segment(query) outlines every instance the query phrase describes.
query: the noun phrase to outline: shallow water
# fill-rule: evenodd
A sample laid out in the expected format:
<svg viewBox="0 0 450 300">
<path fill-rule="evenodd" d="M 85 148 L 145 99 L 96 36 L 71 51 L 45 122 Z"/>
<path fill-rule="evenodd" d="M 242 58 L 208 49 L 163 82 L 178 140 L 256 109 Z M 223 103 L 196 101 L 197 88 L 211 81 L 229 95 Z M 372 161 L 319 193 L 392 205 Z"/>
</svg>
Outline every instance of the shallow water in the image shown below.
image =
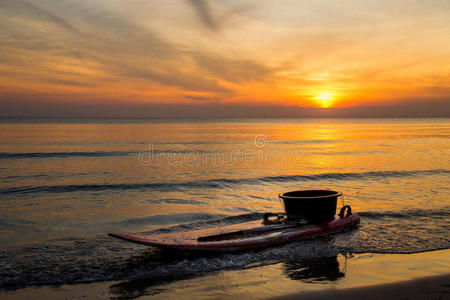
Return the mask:
<svg viewBox="0 0 450 300">
<path fill-rule="evenodd" d="M 34 285 L 89 282 L 147 277 L 158 283 L 224 270 L 294 261 L 303 264 L 310 259 L 329 258 L 348 253 L 410 253 L 450 248 L 450 222 L 449 182 L 450 168 L 450 119 L 360 119 L 356 120 L 203 120 L 199 121 L 179 120 L 119 120 L 4 120 L 0 127 L 0 242 L 3 246 L 0 255 L 0 287 L 17 288 Z M 208 256 L 197 256 L 166 252 L 127 243 L 107 237 L 106 232 L 138 233 L 183 231 L 258 219 L 267 211 L 275 212 L 283 210 L 276 194 L 283 191 L 324 187 L 344 192 L 343 202 L 361 215 L 362 223 L 359 229 L 328 237 L 254 252 Z"/>
</svg>

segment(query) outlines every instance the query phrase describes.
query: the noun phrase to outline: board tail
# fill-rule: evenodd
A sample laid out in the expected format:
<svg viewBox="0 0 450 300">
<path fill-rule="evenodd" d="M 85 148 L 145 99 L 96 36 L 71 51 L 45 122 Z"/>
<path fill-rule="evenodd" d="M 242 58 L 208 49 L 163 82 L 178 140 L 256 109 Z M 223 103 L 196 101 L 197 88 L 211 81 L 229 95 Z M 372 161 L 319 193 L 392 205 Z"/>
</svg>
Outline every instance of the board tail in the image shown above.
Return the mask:
<svg viewBox="0 0 450 300">
<path fill-rule="evenodd" d="M 109 236 L 123 240 L 134 243 L 149 246 L 153 246 L 154 244 L 143 238 L 138 237 L 136 236 L 126 235 L 122 234 L 108 233 L 108 237 Z"/>
</svg>

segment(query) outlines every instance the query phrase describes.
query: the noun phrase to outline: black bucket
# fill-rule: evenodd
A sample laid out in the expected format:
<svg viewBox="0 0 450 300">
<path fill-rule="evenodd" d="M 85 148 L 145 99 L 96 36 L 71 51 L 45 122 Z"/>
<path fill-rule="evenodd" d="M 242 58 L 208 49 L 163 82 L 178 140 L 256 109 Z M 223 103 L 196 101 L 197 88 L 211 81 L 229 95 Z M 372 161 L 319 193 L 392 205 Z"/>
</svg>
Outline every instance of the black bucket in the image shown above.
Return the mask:
<svg viewBox="0 0 450 300">
<path fill-rule="evenodd" d="M 279 195 L 283 202 L 286 214 L 288 218 L 303 218 L 309 221 L 315 222 L 333 219 L 336 213 L 337 202 L 337 198 L 342 195 L 341 193 L 329 190 L 300 190 L 298 191 L 293 191 L 284 193 Z"/>
</svg>

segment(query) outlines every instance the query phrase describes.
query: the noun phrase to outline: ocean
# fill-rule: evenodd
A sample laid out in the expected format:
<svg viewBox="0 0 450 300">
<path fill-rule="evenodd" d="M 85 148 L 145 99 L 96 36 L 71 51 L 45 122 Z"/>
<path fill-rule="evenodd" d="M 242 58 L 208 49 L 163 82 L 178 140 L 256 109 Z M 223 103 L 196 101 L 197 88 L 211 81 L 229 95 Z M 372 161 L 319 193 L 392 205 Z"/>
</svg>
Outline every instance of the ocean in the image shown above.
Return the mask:
<svg viewBox="0 0 450 300">
<path fill-rule="evenodd" d="M 215 120 L 75 119 L 1 119 L 0 127 L 0 289 L 20 289 L 31 286 L 56 285 L 106 281 L 119 282 L 115 292 L 123 296 L 156 295 L 176 281 L 212 275 L 225 270 L 242 270 L 282 263 L 286 274 L 306 280 L 337 280 L 343 271 L 335 268 L 341 258 L 363 253 L 415 253 L 450 248 L 450 119 L 287 119 Z M 361 227 L 344 233 L 259 251 L 209 256 L 167 253 L 153 248 L 130 244 L 107 236 L 108 232 L 139 234 L 184 231 L 261 219 L 264 212 L 279 212 L 283 210 L 278 193 L 300 189 L 330 189 L 342 192 L 344 196 L 338 200 L 338 209 L 345 203 L 361 216 Z M 310 272 L 319 261 L 334 270 L 319 274 Z M 134 280 L 135 285 L 121 287 L 120 283 Z"/>
</svg>

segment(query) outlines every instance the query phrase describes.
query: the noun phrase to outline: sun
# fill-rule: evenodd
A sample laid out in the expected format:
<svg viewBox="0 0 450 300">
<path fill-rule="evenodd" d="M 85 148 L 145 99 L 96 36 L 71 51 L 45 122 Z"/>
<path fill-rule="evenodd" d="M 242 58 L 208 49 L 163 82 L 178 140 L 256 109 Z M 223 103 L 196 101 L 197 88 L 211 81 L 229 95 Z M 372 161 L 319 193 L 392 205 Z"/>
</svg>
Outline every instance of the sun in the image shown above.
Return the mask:
<svg viewBox="0 0 450 300">
<path fill-rule="evenodd" d="M 321 92 L 314 97 L 314 101 L 322 108 L 327 108 L 331 107 L 334 103 L 334 98 L 335 94 L 331 92 Z"/>
</svg>

